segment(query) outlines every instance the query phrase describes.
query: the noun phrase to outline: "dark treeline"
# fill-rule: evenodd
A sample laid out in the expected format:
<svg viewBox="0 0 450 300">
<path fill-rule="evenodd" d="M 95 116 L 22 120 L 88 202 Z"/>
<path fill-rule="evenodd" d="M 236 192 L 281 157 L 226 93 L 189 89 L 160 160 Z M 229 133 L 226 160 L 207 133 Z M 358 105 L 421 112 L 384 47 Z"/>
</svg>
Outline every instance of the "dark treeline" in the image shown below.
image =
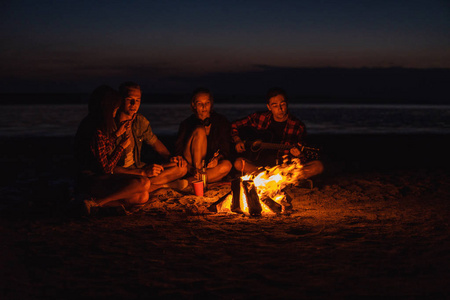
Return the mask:
<svg viewBox="0 0 450 300">
<path fill-rule="evenodd" d="M 193 77 L 171 77 L 160 81 L 160 85 L 149 83 L 143 78 L 137 80 L 143 87 L 143 103 L 176 103 L 189 101 L 191 89 L 182 93 L 164 92 L 153 93 L 151 86 L 158 86 L 158 91 L 164 90 L 164 81 L 179 82 L 181 86 L 189 86 L 192 90 L 198 86 L 207 86 L 214 92 L 217 102 L 226 103 L 249 103 L 261 101 L 268 87 L 280 86 L 286 89 L 292 102 L 307 103 L 333 103 L 396 104 L 450 104 L 450 69 L 418 69 L 396 68 L 364 68 L 354 69 L 332 68 L 292 68 L 260 66 L 255 71 L 232 73 L 214 73 Z M 86 103 L 89 96 L 89 91 L 84 93 L 0 93 L 0 104 L 31 104 L 44 103 L 53 104 Z M 97 85 L 93 84 L 92 89 Z"/>
</svg>

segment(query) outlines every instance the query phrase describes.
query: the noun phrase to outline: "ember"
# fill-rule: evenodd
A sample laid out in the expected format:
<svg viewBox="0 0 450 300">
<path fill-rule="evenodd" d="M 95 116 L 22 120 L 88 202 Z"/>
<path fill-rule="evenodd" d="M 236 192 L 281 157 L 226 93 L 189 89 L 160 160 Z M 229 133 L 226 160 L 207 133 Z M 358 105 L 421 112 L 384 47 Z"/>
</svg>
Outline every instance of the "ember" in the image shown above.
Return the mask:
<svg viewBox="0 0 450 300">
<path fill-rule="evenodd" d="M 296 183 L 301 179 L 303 179 L 302 166 L 299 159 L 293 159 L 290 164 L 278 165 L 272 168 L 269 168 L 255 175 L 246 175 L 233 181 L 231 187 L 231 191 L 210 206 L 209 210 L 220 213 L 242 213 L 253 216 L 258 216 L 262 214 L 277 214 L 284 213 L 290 209 L 290 204 L 291 198 L 285 194 L 284 189 L 288 186 Z"/>
</svg>

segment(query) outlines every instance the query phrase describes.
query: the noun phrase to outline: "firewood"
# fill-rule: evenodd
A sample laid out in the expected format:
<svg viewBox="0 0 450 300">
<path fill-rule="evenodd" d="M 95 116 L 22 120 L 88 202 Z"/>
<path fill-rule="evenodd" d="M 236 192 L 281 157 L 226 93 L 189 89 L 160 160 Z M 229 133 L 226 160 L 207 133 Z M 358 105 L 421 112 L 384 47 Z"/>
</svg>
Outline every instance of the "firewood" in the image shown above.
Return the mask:
<svg viewBox="0 0 450 300">
<path fill-rule="evenodd" d="M 290 214 L 292 211 L 293 210 L 291 202 L 292 202 L 293 198 L 290 193 L 285 189 L 284 191 L 285 197 L 280 203 L 282 207 L 282 213 L 285 214 Z"/>
<path fill-rule="evenodd" d="M 273 200 L 272 198 L 268 197 L 264 196 L 266 197 L 262 197 L 261 202 L 262 202 L 271 210 L 275 213 L 277 214 L 281 213 L 282 209 L 282 206 Z"/>
<path fill-rule="evenodd" d="M 243 181 L 243 185 L 245 194 L 247 199 L 247 203 L 249 208 L 249 214 L 252 216 L 261 216 L 262 209 L 256 189 L 252 182 L 247 181 Z"/>
<path fill-rule="evenodd" d="M 217 207 L 217 205 L 223 202 L 232 192 L 233 191 L 230 191 L 213 203 L 208 207 L 208 210 L 212 212 L 216 212 L 216 213 L 218 212 Z"/>
<path fill-rule="evenodd" d="M 231 210 L 233 212 L 239 213 L 243 213 L 241 208 L 240 205 L 241 184 L 241 179 L 239 178 L 235 179 L 231 182 L 231 189 L 233 197 L 232 199 Z"/>
</svg>

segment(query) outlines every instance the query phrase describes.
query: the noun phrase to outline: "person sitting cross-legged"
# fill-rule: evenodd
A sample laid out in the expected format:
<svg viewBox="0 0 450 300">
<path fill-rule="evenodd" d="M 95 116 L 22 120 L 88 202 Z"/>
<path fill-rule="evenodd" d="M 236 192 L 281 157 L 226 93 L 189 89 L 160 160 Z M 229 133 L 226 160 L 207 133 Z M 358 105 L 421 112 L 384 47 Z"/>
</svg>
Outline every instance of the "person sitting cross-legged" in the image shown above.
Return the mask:
<svg viewBox="0 0 450 300">
<path fill-rule="evenodd" d="M 285 155 L 292 157 L 296 157 L 301 159 L 303 166 L 302 170 L 304 179 L 317 175 L 323 172 L 323 165 L 321 161 L 315 159 L 309 160 L 302 155 L 299 144 L 302 144 L 306 134 L 305 125 L 288 111 L 288 102 L 286 92 L 280 88 L 271 88 L 267 93 L 266 101 L 268 110 L 264 112 L 255 112 L 242 119 L 236 121 L 231 124 L 232 129 L 231 133 L 234 144 L 239 157 L 235 160 L 234 166 L 237 171 L 247 174 L 252 173 L 263 167 L 271 167 L 281 163 Z M 266 150 L 255 157 L 245 157 L 246 147 L 243 136 L 244 131 L 251 132 L 253 138 L 258 135 L 270 137 L 270 143 L 284 145 L 289 149 L 279 150 Z"/>
<path fill-rule="evenodd" d="M 147 202 L 149 198 L 149 193 L 152 189 L 152 184 L 148 177 L 135 174 L 120 174 L 113 172 L 122 154 L 131 142 L 130 137 L 126 132 L 130 123 L 124 123 L 119 127 L 115 126 L 114 118 L 121 103 L 120 94 L 109 86 L 104 85 L 95 89 L 89 99 L 89 114 L 80 122 L 75 138 L 75 157 L 77 161 L 78 170 L 76 179 L 75 194 L 76 199 L 82 200 L 87 214 L 91 213 L 93 207 L 103 207 L 114 206 L 127 208 Z"/>
<path fill-rule="evenodd" d="M 206 181 L 210 183 L 220 181 L 230 172 L 232 165 L 229 159 L 230 151 L 230 123 L 225 116 L 218 113 L 213 110 L 213 97 L 210 91 L 205 88 L 199 88 L 194 91 L 191 100 L 191 108 L 194 113 L 180 124 L 177 139 L 175 145 L 175 153 L 182 156 L 188 163 L 190 167 L 190 171 L 193 176 L 190 180 L 195 178 L 200 180 L 199 175 L 205 164 L 206 166 Z"/>
<path fill-rule="evenodd" d="M 126 133 L 130 135 L 132 143 L 125 148 L 121 157 L 114 171 L 115 173 L 132 174 L 145 176 L 151 179 L 152 186 L 152 190 L 163 187 L 169 187 L 181 190 L 187 187 L 188 181 L 181 178 L 187 174 L 187 162 L 180 156 L 172 156 L 168 149 L 158 138 L 153 132 L 149 120 L 138 112 L 141 104 L 141 89 L 139 85 L 133 82 L 125 82 L 119 87 L 119 91 L 122 97 L 122 103 L 116 117 L 116 123 L 118 127 L 129 122 Z M 153 148 L 166 162 L 163 164 L 147 164 L 142 161 L 143 144 L 145 143 Z"/>
</svg>

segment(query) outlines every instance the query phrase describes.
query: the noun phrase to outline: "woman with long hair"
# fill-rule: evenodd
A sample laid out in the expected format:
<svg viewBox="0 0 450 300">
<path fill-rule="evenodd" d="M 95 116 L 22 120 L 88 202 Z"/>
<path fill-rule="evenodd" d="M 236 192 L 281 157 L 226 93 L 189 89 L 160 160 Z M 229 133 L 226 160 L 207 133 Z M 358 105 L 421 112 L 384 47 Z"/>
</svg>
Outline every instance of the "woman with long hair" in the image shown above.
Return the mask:
<svg viewBox="0 0 450 300">
<path fill-rule="evenodd" d="M 122 101 L 120 94 L 109 86 L 103 85 L 95 89 L 89 99 L 89 113 L 80 124 L 75 139 L 75 153 L 79 169 L 77 181 L 77 192 L 89 195 L 93 198 L 83 200 L 88 214 L 92 207 L 115 206 L 122 205 L 126 207 L 147 202 L 151 184 L 149 177 L 127 174 L 115 174 L 114 170 L 124 150 L 130 143 L 130 138 L 126 133 L 131 122 L 124 122 L 120 127 L 116 128 L 114 118 Z"/>
</svg>

